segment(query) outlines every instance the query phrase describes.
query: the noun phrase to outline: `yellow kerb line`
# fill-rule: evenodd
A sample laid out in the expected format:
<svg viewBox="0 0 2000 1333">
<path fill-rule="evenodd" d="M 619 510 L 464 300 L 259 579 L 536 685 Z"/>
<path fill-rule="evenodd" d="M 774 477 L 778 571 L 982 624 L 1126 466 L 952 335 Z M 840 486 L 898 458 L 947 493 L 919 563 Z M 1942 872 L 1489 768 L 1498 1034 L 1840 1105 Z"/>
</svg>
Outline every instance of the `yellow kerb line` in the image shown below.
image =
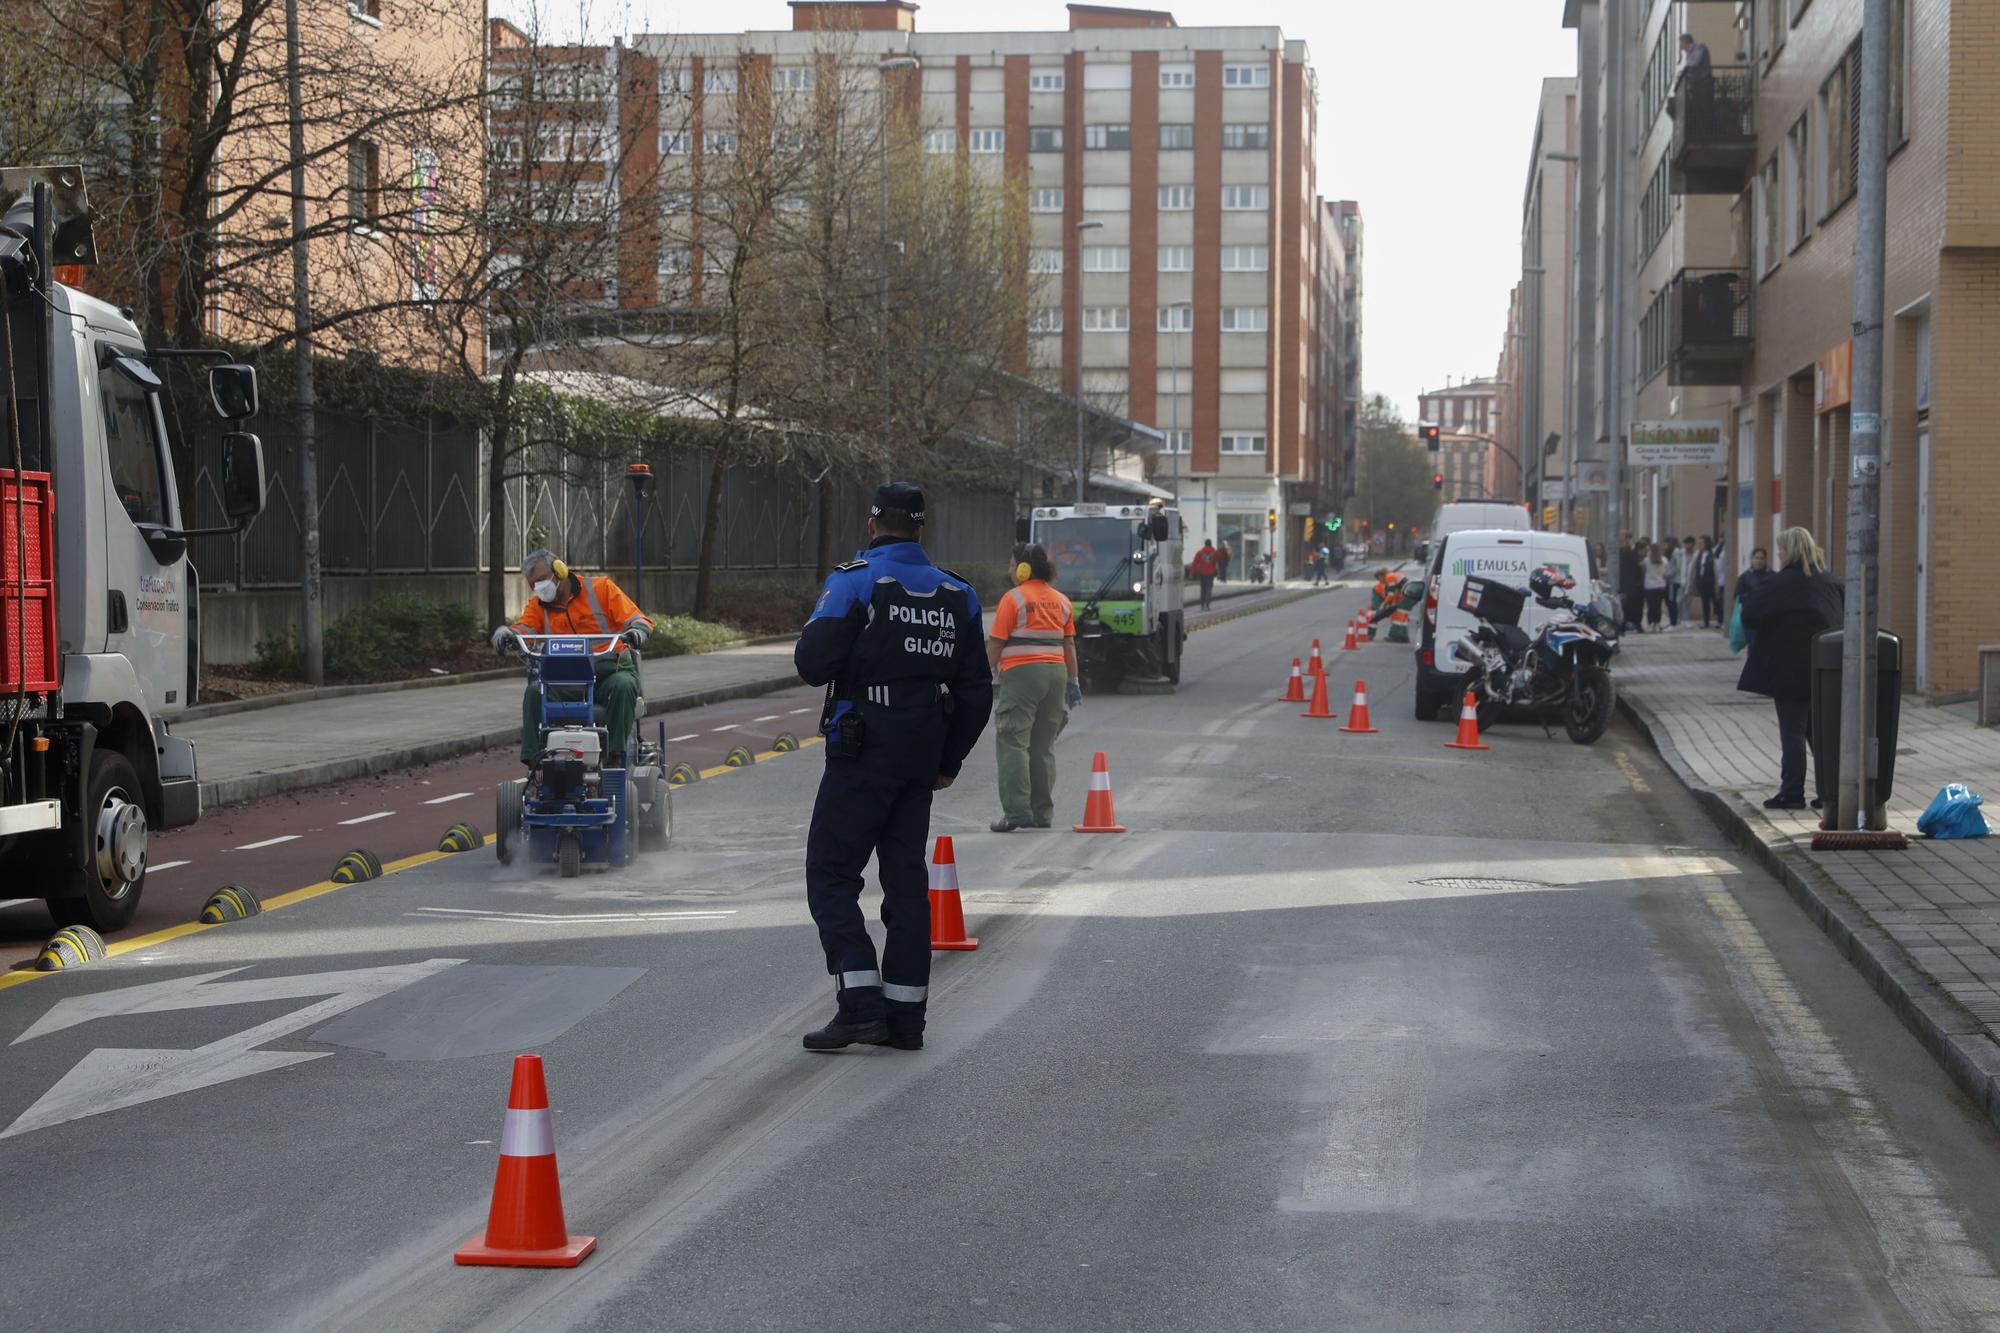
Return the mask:
<svg viewBox="0 0 2000 1333">
<path fill-rule="evenodd" d="M 281 894 L 263 903 L 262 915 L 362 884 L 374 883 L 392 874 L 465 853 L 428 851 L 383 864 L 381 877 L 342 884 L 326 880 Z M 144 935 L 107 943 L 107 957 L 115 957 L 156 947 L 174 940 L 234 923 L 204 923 L 196 921 L 165 928 Z M 0 974 L 0 991 L 56 973 L 23 970 Z M 729 773 L 754 768 L 753 764 L 740 769 L 722 765 L 700 771 L 703 780 Z M 797 751 L 768 750 L 755 757 L 757 762 Z M 817 735 L 800 739 L 800 749 L 822 743 L 823 738 Z M 482 843 L 491 846 L 496 836 L 488 833 Z"/>
</svg>

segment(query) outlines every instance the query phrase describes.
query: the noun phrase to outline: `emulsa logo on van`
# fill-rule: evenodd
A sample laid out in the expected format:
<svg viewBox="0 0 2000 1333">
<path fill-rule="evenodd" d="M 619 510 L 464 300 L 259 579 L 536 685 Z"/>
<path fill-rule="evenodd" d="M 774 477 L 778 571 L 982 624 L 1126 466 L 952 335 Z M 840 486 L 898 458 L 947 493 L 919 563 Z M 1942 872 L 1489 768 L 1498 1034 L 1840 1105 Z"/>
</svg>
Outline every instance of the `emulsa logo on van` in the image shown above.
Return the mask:
<svg viewBox="0 0 2000 1333">
<path fill-rule="evenodd" d="M 1518 556 L 1475 556 L 1459 558 L 1451 563 L 1450 574 L 1459 577 L 1471 576 L 1492 577 L 1514 575 L 1524 578 L 1537 568 L 1549 568 L 1568 576 L 1572 574 L 1570 565 L 1566 562 L 1552 560 L 1533 562 Z"/>
</svg>

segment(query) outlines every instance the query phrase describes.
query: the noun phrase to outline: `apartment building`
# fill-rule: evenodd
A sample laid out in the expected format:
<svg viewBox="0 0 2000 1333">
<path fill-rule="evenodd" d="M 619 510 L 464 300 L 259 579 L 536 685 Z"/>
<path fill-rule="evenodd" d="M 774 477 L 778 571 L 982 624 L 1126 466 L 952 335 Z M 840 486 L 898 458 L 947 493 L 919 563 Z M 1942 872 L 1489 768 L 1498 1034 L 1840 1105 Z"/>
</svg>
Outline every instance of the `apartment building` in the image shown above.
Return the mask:
<svg viewBox="0 0 2000 1333">
<path fill-rule="evenodd" d="M 1512 470 L 1500 475 L 1496 461 L 1500 455 L 1492 446 L 1500 416 L 1500 394 L 1503 387 L 1498 377 L 1485 377 L 1452 383 L 1448 376 L 1446 388 L 1422 391 L 1419 398 L 1419 420 L 1441 427 L 1441 449 L 1434 462 L 1445 477 L 1442 500 L 1483 498 L 1518 499 L 1518 485 Z"/>
<path fill-rule="evenodd" d="M 1845 530 L 1862 0 L 1744 0 L 1736 4 L 1569 0 L 1564 21 L 1579 33 L 1578 283 L 1571 370 L 1584 411 L 1576 448 L 1609 460 L 1616 516 L 1589 524 L 1591 532 L 1714 533 L 1728 545 L 1732 570 L 1783 526 L 1809 526 L 1841 567 Z M 1969 547 L 2000 493 L 1976 433 L 1991 404 L 1990 369 L 2000 342 L 2000 101 L 1975 54 L 2000 42 L 2000 9 L 1961 0 L 1896 0 L 1892 12 L 1881 561 L 1881 623 L 1906 639 L 1906 684 L 1924 693 L 1951 694 L 1975 687 L 1977 646 L 2000 636 L 2000 574 Z M 1683 31 L 1709 48 L 1710 77 L 1676 78 Z"/>
<path fill-rule="evenodd" d="M 1273 27 L 1180 28 L 1168 12 L 1071 3 L 1064 31 L 922 33 L 909 0 L 793 0 L 793 30 L 633 37 L 630 47 L 658 65 L 656 86 L 689 91 L 699 121 L 660 145 L 698 181 L 705 155 L 731 151 L 739 70 L 767 64 L 774 87 L 807 88 L 835 32 L 846 59 L 892 62 L 882 75 L 884 104 L 917 104 L 924 147 L 1018 189 L 1031 218 L 1031 267 L 1042 281 L 1026 319 L 1026 370 L 1066 392 L 1165 433 L 1165 446 L 1145 461 L 1150 483 L 1177 495 L 1196 537 L 1230 541 L 1241 565 L 1270 550 L 1285 570 L 1296 565 L 1298 542 L 1278 542 L 1281 516 L 1336 508 L 1343 495 L 1360 358 L 1341 321 L 1359 308 L 1360 210 L 1329 205 L 1316 194 L 1317 85 L 1304 45 Z M 1325 310 L 1330 265 L 1339 311 Z"/>
<path fill-rule="evenodd" d="M 1508 325 L 1499 376 L 1504 388 L 1496 437 L 1527 472 L 1522 492 L 1548 527 L 1555 527 L 1568 500 L 1565 442 L 1570 436 L 1566 369 L 1571 295 L 1568 260 L 1572 224 L 1575 145 L 1576 81 L 1571 78 L 1544 79 L 1532 138 L 1522 205 L 1521 280 L 1511 294 Z M 1516 470 L 1512 459 L 1496 457 L 1496 494 L 1514 494 L 1505 486 Z"/>
</svg>

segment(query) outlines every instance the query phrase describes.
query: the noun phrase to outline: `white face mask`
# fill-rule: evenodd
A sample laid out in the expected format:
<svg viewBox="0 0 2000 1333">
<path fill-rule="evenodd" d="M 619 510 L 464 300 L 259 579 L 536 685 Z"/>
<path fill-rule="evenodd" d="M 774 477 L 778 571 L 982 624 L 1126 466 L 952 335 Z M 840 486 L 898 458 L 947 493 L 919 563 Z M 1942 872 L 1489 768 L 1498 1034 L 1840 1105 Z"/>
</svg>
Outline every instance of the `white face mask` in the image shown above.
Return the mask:
<svg viewBox="0 0 2000 1333">
<path fill-rule="evenodd" d="M 540 601 L 546 604 L 555 603 L 559 590 L 559 585 L 552 579 L 546 579 L 533 584 L 533 591 Z"/>
</svg>

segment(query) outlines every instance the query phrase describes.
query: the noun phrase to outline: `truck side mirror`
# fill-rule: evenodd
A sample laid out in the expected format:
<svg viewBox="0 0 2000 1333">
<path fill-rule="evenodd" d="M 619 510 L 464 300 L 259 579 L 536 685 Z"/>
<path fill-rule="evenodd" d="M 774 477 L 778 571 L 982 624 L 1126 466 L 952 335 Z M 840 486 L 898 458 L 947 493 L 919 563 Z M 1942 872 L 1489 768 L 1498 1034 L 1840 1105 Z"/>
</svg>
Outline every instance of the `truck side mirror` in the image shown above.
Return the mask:
<svg viewBox="0 0 2000 1333">
<path fill-rule="evenodd" d="M 260 438 L 254 434 L 243 432 L 229 432 L 222 437 L 222 502 L 226 516 L 240 525 L 259 514 L 264 506 L 267 480 Z M 254 401 L 254 380 L 251 391 Z"/>
<path fill-rule="evenodd" d="M 226 364 L 211 368 L 209 375 L 209 387 L 214 408 L 220 418 L 231 422 L 245 420 L 256 415 L 259 405 L 255 367 L 242 364 Z"/>
<path fill-rule="evenodd" d="M 1167 515 L 1163 513 L 1155 513 L 1150 520 L 1150 533 L 1151 539 L 1157 542 L 1165 542 L 1171 537 L 1170 521 Z"/>
</svg>

